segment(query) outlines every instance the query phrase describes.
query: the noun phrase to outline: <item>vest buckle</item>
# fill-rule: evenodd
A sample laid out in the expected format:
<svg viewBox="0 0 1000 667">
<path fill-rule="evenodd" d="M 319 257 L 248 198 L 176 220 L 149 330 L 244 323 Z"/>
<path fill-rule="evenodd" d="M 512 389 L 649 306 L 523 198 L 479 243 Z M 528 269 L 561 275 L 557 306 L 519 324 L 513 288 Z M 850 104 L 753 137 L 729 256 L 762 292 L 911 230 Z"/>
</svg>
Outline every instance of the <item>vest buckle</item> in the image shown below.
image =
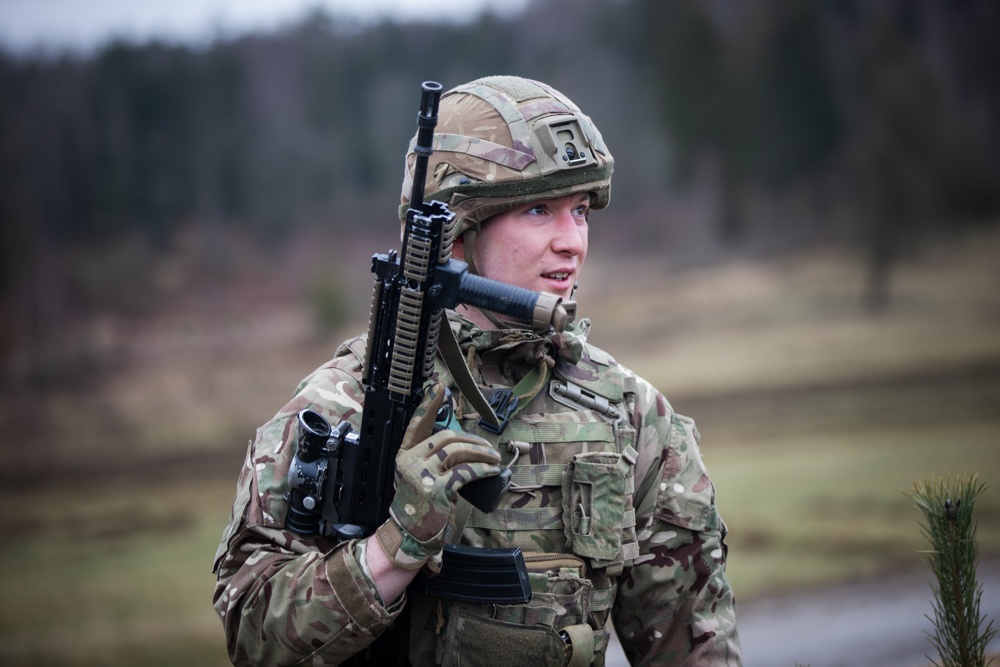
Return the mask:
<svg viewBox="0 0 1000 667">
<path fill-rule="evenodd" d="M 495 426 L 484 419 L 480 419 L 479 426 L 485 430 L 496 435 L 500 435 L 506 427 L 511 417 L 517 408 L 519 401 L 518 397 L 514 395 L 512 389 L 506 388 L 499 388 L 493 390 L 488 401 L 491 407 L 494 411 L 498 420 L 498 425 Z"/>
</svg>

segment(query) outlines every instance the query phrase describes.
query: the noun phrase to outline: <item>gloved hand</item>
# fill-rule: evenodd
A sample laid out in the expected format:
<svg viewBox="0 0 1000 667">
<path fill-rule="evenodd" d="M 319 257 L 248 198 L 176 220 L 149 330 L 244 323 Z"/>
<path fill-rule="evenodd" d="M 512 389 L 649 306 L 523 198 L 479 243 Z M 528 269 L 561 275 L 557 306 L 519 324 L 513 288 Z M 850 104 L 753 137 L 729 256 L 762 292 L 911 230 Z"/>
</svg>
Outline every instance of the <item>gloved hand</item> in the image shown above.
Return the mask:
<svg viewBox="0 0 1000 667">
<path fill-rule="evenodd" d="M 434 423 L 445 396 L 444 387 L 435 384 L 427 392 L 409 424 L 396 459 L 395 495 L 390 508 L 391 518 L 375 532 L 388 558 L 405 569 L 417 569 L 439 552 L 448 542 L 454 529 L 455 501 L 460 489 L 468 482 L 500 474 L 500 455 L 486 440 L 470 434 L 445 430 L 432 434 Z"/>
</svg>

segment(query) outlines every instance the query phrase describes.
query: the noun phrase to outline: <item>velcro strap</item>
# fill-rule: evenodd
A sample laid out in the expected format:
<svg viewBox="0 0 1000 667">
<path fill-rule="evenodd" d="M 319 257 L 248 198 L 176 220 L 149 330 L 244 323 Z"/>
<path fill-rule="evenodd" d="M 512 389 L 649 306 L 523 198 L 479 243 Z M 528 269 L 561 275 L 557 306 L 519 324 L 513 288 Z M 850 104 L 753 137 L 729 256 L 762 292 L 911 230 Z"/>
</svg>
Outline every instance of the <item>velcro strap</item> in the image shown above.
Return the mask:
<svg viewBox="0 0 1000 667">
<path fill-rule="evenodd" d="M 363 628 L 368 627 L 379 620 L 377 611 L 359 585 L 358 579 L 363 576 L 359 564 L 354 560 L 353 549 L 350 545 L 341 545 L 329 558 L 327 566 L 327 573 L 334 592 L 342 607 L 354 623 Z M 320 556 L 316 551 L 310 558 L 319 558 Z"/>
<path fill-rule="evenodd" d="M 564 526 L 562 508 L 548 507 L 550 508 L 515 508 L 497 509 L 488 514 L 474 510 L 468 524 L 472 527 L 499 530 L 562 530 Z"/>
<path fill-rule="evenodd" d="M 590 625 L 586 623 L 564 627 L 560 632 L 566 637 L 571 648 L 571 655 L 567 667 L 588 667 L 592 662 L 594 657 L 595 643 L 595 634 Z"/>
<path fill-rule="evenodd" d="M 394 520 L 389 519 L 376 529 L 375 536 L 389 560 L 401 568 L 408 570 L 418 569 L 426 562 L 427 558 L 417 558 L 406 553 L 402 548 L 404 537 L 401 530 Z"/>
</svg>

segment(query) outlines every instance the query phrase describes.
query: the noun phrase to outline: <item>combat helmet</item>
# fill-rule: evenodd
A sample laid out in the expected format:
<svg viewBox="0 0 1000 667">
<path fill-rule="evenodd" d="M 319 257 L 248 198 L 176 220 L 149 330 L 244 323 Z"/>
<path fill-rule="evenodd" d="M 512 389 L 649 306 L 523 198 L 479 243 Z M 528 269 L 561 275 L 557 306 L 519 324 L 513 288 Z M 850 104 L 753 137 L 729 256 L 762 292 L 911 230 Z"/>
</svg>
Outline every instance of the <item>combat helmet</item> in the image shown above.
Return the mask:
<svg viewBox="0 0 1000 667">
<path fill-rule="evenodd" d="M 441 99 L 433 145 L 434 151 L 428 163 L 425 199 L 445 201 L 457 217 L 457 235 L 473 231 L 489 217 L 531 201 L 581 192 L 591 193 L 591 210 L 603 209 L 609 203 L 613 158 L 595 125 L 568 97 L 544 83 L 515 76 L 492 76 L 475 80 L 446 92 Z M 399 216 L 404 220 L 409 203 L 415 160 L 415 136 L 407 152 Z"/>
</svg>

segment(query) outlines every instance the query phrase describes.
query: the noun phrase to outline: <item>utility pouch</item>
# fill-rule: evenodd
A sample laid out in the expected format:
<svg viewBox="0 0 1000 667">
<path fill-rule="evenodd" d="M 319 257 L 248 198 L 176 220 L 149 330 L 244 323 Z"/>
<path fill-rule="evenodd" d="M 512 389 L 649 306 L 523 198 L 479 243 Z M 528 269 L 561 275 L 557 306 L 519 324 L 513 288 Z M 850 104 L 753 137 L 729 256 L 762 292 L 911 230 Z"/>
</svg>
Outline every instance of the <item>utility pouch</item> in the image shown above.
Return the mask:
<svg viewBox="0 0 1000 667">
<path fill-rule="evenodd" d="M 604 632 L 595 633 L 588 623 L 593 589 L 593 584 L 583 576 L 585 564 L 571 554 L 529 554 L 525 557 L 533 594 L 530 602 L 522 605 L 490 605 L 456 602 L 451 605 L 444 645 L 443 665 L 447 667 L 508 667 L 512 665 L 528 665 L 544 667 L 563 667 L 592 664 L 596 650 L 604 651 L 607 642 L 599 642 L 594 638 Z"/>
<path fill-rule="evenodd" d="M 576 555 L 591 559 L 593 567 L 604 567 L 612 563 L 620 563 L 633 557 L 629 548 L 623 549 L 623 536 L 630 527 L 634 533 L 635 515 L 633 504 L 635 451 L 628 446 L 624 453 L 596 452 L 577 454 L 569 464 L 563 483 L 563 516 L 568 548 Z"/>
<path fill-rule="evenodd" d="M 541 667 L 565 667 L 569 661 L 569 647 L 554 628 L 542 626 L 525 626 L 474 615 L 465 608 L 460 608 L 450 620 L 448 635 L 446 639 L 443 667 L 510 667 L 514 665 L 529 665 Z"/>
</svg>

